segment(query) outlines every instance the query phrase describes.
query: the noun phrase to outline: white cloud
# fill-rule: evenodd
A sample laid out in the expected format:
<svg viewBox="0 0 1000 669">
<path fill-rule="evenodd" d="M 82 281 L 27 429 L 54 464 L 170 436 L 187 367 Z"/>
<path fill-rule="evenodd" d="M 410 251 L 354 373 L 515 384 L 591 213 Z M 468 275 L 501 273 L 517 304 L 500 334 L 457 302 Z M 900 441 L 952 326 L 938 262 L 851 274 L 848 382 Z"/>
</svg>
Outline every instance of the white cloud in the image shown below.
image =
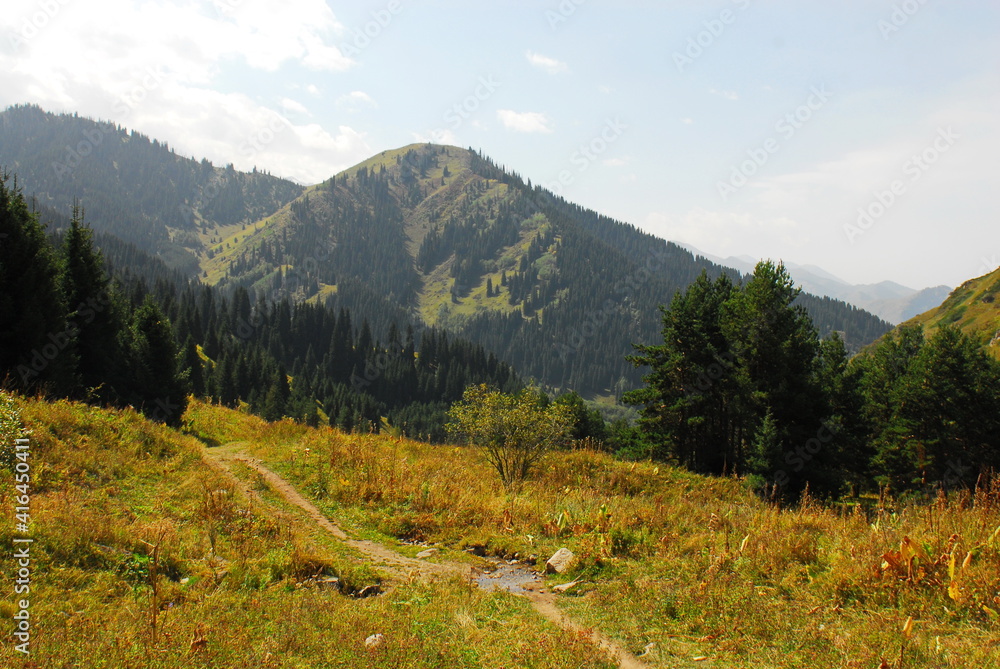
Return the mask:
<svg viewBox="0 0 1000 669">
<path fill-rule="evenodd" d="M 295 100 L 288 98 L 283 98 L 280 103 L 282 108 L 287 112 L 308 115 L 310 115 L 308 109 L 302 104 Z"/>
<path fill-rule="evenodd" d="M 681 123 L 687 125 L 691 125 L 695 123 L 693 119 L 688 117 L 687 117 L 680 119 Z"/>
<path fill-rule="evenodd" d="M 270 109 L 246 92 L 232 92 L 231 81 L 221 90 L 227 71 L 242 66 L 271 73 L 291 63 L 307 70 L 339 72 L 354 64 L 330 42 L 343 28 L 323 0 L 288 0 L 278 12 L 268 0 L 169 0 L 139 3 L 128 0 L 102 0 L 99 12 L 89 3 L 57 3 L 60 9 L 43 28 L 12 50 L 5 35 L 0 52 L 0 106 L 29 101 L 55 112 L 73 112 L 118 123 L 166 142 L 184 156 L 207 157 L 218 164 L 232 162 L 239 168 L 266 167 L 270 172 L 308 183 L 316 182 L 367 157 L 370 151 L 363 135 L 345 125 L 332 134 L 314 124 L 296 125 L 281 117 L 281 113 L 309 113 L 303 104 L 289 98 L 281 99 L 277 109 Z M 0 32 L 20 33 L 26 15 L 0 12 Z M 320 89 L 309 85 L 305 90 L 316 95 Z"/>
<path fill-rule="evenodd" d="M 568 71 L 568 65 L 563 62 L 547 56 L 533 52 L 529 50 L 525 54 L 528 61 L 534 66 L 548 73 L 553 75 Z"/>
<path fill-rule="evenodd" d="M 608 167 L 614 167 L 612 168 L 622 167 L 628 164 L 628 160 L 621 158 L 611 158 L 603 161 L 603 164 Z"/>
<path fill-rule="evenodd" d="M 413 133 L 412 136 L 415 141 L 422 143 L 430 143 L 446 145 L 459 145 L 458 137 L 449 129 L 438 128 L 426 133 Z"/>
<path fill-rule="evenodd" d="M 498 118 L 506 128 L 517 132 L 530 133 L 551 133 L 553 130 L 550 125 L 550 121 L 544 113 L 536 112 L 516 112 L 512 110 L 506 110 L 502 109 L 497 112 Z"/>
<path fill-rule="evenodd" d="M 364 108 L 377 108 L 378 104 L 370 95 L 362 91 L 352 91 L 354 92 L 342 95 L 336 100 L 335 104 L 338 109 L 350 112 L 357 112 Z"/>
</svg>

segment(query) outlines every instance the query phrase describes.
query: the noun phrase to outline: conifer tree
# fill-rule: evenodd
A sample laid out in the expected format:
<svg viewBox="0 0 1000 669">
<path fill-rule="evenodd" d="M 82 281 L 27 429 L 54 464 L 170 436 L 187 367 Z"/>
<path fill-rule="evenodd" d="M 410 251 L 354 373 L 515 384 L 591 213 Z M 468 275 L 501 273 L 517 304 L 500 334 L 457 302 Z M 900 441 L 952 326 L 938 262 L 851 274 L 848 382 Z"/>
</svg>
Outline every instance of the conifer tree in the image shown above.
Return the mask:
<svg viewBox="0 0 1000 669">
<path fill-rule="evenodd" d="M 91 397 L 104 401 L 114 401 L 117 397 L 117 388 L 124 384 L 127 372 L 121 367 L 125 357 L 122 348 L 123 323 L 121 319 L 119 301 L 111 288 L 110 281 L 104 269 L 103 256 L 93 246 L 91 229 L 84 226 L 82 209 L 74 204 L 72 220 L 64 238 L 61 284 L 69 309 L 68 319 L 75 334 L 73 340 L 76 355 L 81 397 Z"/>
<path fill-rule="evenodd" d="M 67 326 L 65 304 L 58 281 L 59 270 L 55 256 L 35 215 L 29 209 L 15 182 L 9 186 L 10 176 L 5 173 L 0 176 L 0 373 L 15 387 L 26 392 L 44 390 L 56 395 L 69 394 L 76 386 L 72 328 Z"/>
<path fill-rule="evenodd" d="M 131 330 L 131 345 L 130 368 L 133 375 L 133 381 L 130 398 L 133 404 L 149 417 L 173 426 L 180 425 L 182 415 L 187 405 L 188 386 L 186 377 L 178 371 L 178 351 L 169 322 L 154 302 L 148 297 L 134 314 Z"/>
</svg>

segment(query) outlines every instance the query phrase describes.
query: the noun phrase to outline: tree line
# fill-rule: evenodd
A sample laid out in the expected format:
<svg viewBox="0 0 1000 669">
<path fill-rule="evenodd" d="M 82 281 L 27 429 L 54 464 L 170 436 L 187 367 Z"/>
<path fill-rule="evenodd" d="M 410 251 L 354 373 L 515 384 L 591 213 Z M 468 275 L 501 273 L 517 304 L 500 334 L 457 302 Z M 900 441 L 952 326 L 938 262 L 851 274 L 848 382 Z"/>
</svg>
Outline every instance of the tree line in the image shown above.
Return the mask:
<svg viewBox="0 0 1000 669">
<path fill-rule="evenodd" d="M 417 330 L 408 322 L 402 331 L 390 322 L 387 333 L 379 336 L 366 319 L 354 324 L 350 311 L 283 298 L 273 301 L 254 299 L 245 287 L 224 291 L 184 279 L 135 247 L 112 238 L 107 247 L 117 271 L 113 280 L 78 207 L 61 232 L 50 237 L 11 177 L 0 180 L 0 377 L 9 388 L 117 406 L 133 406 L 152 418 L 175 425 L 180 423 L 189 392 L 231 406 L 242 406 L 273 421 L 286 416 L 316 424 L 322 419 L 344 428 L 377 431 L 387 424 L 405 433 L 439 439 L 444 437 L 445 410 L 470 385 L 484 382 L 511 392 L 524 385 L 512 369 L 482 348 L 437 329 Z"/>
<path fill-rule="evenodd" d="M 668 307 L 661 307 L 662 344 L 639 344 L 629 361 L 646 370 L 643 387 L 625 394 L 624 401 L 642 407 L 632 449 L 703 473 L 743 475 L 764 493 L 790 499 L 808 487 L 813 494 L 832 496 L 888 486 L 897 491 L 932 490 L 976 483 L 979 476 L 1000 466 L 1000 364 L 959 329 L 945 327 L 927 339 L 919 327 L 903 328 L 851 359 L 838 332 L 823 339 L 803 307 L 795 303 L 799 292 L 784 267 L 765 261 L 742 285 L 723 275 L 713 280 L 703 273 L 685 292 L 678 292 Z"/>
</svg>

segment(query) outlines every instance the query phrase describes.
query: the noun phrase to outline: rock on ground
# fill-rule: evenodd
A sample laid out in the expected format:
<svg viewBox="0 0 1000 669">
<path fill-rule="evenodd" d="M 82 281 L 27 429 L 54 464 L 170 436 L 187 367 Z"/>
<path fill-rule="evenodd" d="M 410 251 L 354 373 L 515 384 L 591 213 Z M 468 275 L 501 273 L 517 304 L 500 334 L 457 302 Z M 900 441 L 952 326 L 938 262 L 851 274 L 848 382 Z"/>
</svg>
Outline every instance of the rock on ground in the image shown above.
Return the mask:
<svg viewBox="0 0 1000 669">
<path fill-rule="evenodd" d="M 553 573 L 562 574 L 569 570 L 575 558 L 574 554 L 566 548 L 560 548 L 546 563 L 546 573 Z"/>
</svg>

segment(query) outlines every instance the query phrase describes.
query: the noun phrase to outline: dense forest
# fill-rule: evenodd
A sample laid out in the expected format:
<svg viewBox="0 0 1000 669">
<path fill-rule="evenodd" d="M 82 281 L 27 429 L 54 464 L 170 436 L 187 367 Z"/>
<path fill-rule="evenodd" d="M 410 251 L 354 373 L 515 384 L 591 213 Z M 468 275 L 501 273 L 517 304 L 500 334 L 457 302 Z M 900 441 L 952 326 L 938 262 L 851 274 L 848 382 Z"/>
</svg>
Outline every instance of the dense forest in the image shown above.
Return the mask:
<svg viewBox="0 0 1000 669">
<path fill-rule="evenodd" d="M 236 288 L 231 294 L 186 280 L 129 243 L 105 237 L 111 266 L 122 268 L 113 281 L 78 208 L 64 229 L 49 237 L 21 193 L 5 178 L 0 188 L 0 374 L 10 388 L 118 406 L 132 405 L 156 420 L 178 424 L 190 393 L 232 406 L 242 405 L 272 421 L 287 416 L 315 424 L 322 415 L 340 428 L 377 431 L 388 425 L 405 433 L 440 439 L 445 409 L 472 383 L 485 383 L 510 391 L 523 385 L 511 368 L 481 347 L 431 328 L 418 333 L 408 322 L 402 332 L 393 323 L 381 342 L 367 321 L 353 323 L 350 311 L 333 312 L 322 306 L 305 303 L 252 301 L 246 289 Z"/>
<path fill-rule="evenodd" d="M 308 189 L 257 171 L 246 173 L 179 156 L 164 144 L 118 127 L 75 116 L 48 114 L 36 107 L 22 105 L 0 113 L 0 154 L 39 207 L 53 206 L 68 216 L 70 203 L 78 198 L 97 234 L 110 233 L 155 256 L 171 268 L 220 288 L 226 296 L 242 286 L 252 304 L 307 301 L 350 312 L 356 328 L 364 321 L 384 340 L 392 323 L 445 329 L 482 347 L 549 392 L 576 391 L 587 397 L 615 397 L 640 383 L 641 374 L 624 360 L 634 342 L 652 342 L 659 328 L 657 307 L 691 284 L 702 271 L 742 281 L 741 275 L 628 225 L 569 203 L 471 150 L 423 144 L 385 152 Z M 822 336 L 839 331 L 853 354 L 889 330 L 890 324 L 838 300 L 799 295 Z M 73 169 L 59 168 L 74 150 Z"/>
<path fill-rule="evenodd" d="M 308 189 L 258 172 L 244 173 L 177 156 L 168 147 L 134 132 L 76 117 L 47 114 L 36 107 L 14 107 L 0 115 L 0 150 L 18 176 L 5 175 L 0 190 L 0 374 L 9 388 L 139 409 L 158 420 L 177 424 L 190 393 L 264 416 L 443 440 L 447 408 L 472 384 L 486 384 L 509 394 L 531 385 L 571 408 L 574 438 L 592 440 L 627 457 L 651 457 L 707 473 L 744 475 L 763 493 L 789 499 L 804 491 L 830 496 L 884 486 L 923 491 L 973 482 L 984 471 L 1000 464 L 1000 370 L 979 344 L 943 320 L 926 334 L 915 326 L 888 335 L 890 324 L 840 301 L 801 293 L 781 265 L 767 262 L 745 277 L 635 228 L 564 201 L 472 150 L 422 144 L 386 152 Z M 621 398 L 641 411 L 640 423 L 608 425 L 581 396 Z M 87 142 L 89 159 L 76 170 L 64 154 Z M 952 298 L 981 301 L 971 289 Z"/>
<path fill-rule="evenodd" d="M 888 486 L 893 490 L 935 494 L 938 490 L 971 485 L 1000 466 L 1000 363 L 983 350 L 981 344 L 954 327 L 945 326 L 926 339 L 920 326 L 903 327 L 851 360 L 838 334 L 822 340 L 804 309 L 794 301 L 798 293 L 783 266 L 763 262 L 742 286 L 723 276 L 713 281 L 705 274 L 662 310 L 662 344 L 640 346 L 630 361 L 647 371 L 644 388 L 627 393 L 624 400 L 643 407 L 636 445 L 639 451 L 704 473 L 744 475 L 765 494 L 794 498 L 808 486 L 813 494 L 831 496 Z"/>
<path fill-rule="evenodd" d="M 739 273 L 693 257 L 688 251 L 624 224 L 582 209 L 529 184 L 479 154 L 446 147 L 421 146 L 403 151 L 377 165 L 365 165 L 322 183 L 291 204 L 279 234 L 262 235 L 231 253 L 220 285 L 240 285 L 271 296 L 298 289 L 301 299 L 320 294 L 324 285 L 338 288 L 325 298 L 330 305 L 381 312 L 421 308 L 421 288 L 443 270 L 449 286 L 429 318 L 486 347 L 544 387 L 554 390 L 572 389 L 586 395 L 618 395 L 639 383 L 640 377 L 624 359 L 633 341 L 650 338 L 657 330 L 656 309 L 704 271 L 741 280 Z M 839 330 L 853 352 L 891 329 L 884 320 L 839 301 L 802 294 L 799 298 L 824 335 Z M 366 309 L 353 290 L 361 285 L 370 289 Z M 295 267 L 290 287 L 278 266 Z M 406 238 L 420 238 L 411 257 Z M 316 249 L 323 249 L 323 262 L 315 262 Z M 457 161 L 466 168 L 450 169 Z"/>
<path fill-rule="evenodd" d="M 52 207 L 67 214 L 71 202 L 77 201 L 87 210 L 96 232 L 108 232 L 148 252 L 161 255 L 172 266 L 194 275 L 198 268 L 198 255 L 203 247 L 197 232 L 220 226 L 250 223 L 265 217 L 302 193 L 302 186 L 258 171 L 242 173 L 229 166 L 216 168 L 209 161 L 179 156 L 165 143 L 110 123 L 96 122 L 73 115 L 52 115 L 33 105 L 13 106 L 0 115 L 0 156 L 39 205 Z"/>
</svg>

